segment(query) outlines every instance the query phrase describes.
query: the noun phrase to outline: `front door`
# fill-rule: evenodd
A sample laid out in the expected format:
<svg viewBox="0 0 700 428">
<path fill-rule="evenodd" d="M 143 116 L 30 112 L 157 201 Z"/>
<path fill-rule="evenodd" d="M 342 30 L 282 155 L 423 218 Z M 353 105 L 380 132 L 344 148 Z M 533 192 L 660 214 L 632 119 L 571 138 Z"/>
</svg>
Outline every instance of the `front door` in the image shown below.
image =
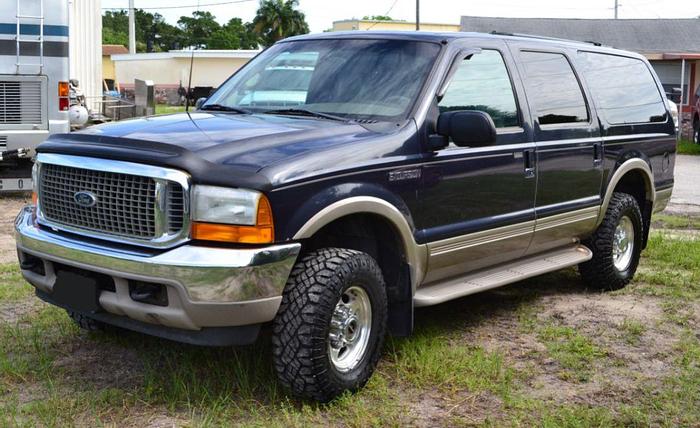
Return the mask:
<svg viewBox="0 0 700 428">
<path fill-rule="evenodd" d="M 428 270 L 425 283 L 434 282 L 488 266 L 519 258 L 525 253 L 533 233 L 535 216 L 534 207 L 536 180 L 534 172 L 534 145 L 530 137 L 529 114 L 525 106 L 523 90 L 515 74 L 511 57 L 502 41 L 485 41 L 476 47 L 481 48 L 481 52 L 465 57 L 457 57 L 458 66 L 444 96 L 438 103 L 440 112 L 459 110 L 477 110 L 487 112 L 493 119 L 498 131 L 496 144 L 486 147 L 459 147 L 453 144 L 429 157 L 424 166 L 424 183 L 419 200 L 422 204 L 422 210 L 415 220 L 418 231 L 417 236 L 421 243 L 427 243 L 429 248 Z"/>
</svg>

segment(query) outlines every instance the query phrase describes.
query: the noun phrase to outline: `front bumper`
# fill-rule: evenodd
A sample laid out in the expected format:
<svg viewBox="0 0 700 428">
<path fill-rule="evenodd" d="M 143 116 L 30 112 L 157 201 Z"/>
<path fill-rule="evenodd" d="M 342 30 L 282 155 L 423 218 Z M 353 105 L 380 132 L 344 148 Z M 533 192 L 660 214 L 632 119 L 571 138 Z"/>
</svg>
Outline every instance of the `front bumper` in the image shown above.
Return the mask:
<svg viewBox="0 0 700 428">
<path fill-rule="evenodd" d="M 102 242 L 58 233 L 35 224 L 33 207 L 27 207 L 21 211 L 15 222 L 16 239 L 23 277 L 34 286 L 41 297 L 50 302 L 57 271 L 66 266 L 109 276 L 114 280 L 114 291 L 102 290 L 99 296 L 100 307 L 108 314 L 127 318 L 137 322 L 177 329 L 195 331 L 208 328 L 247 326 L 271 321 L 278 311 L 284 286 L 302 246 L 296 243 L 255 248 L 230 248 L 184 245 L 170 250 L 157 252 L 129 247 L 107 246 Z M 134 301 L 130 296 L 129 281 L 140 281 L 166 286 L 168 301 L 167 307 Z M 42 269 L 31 269 L 30 260 L 44 264 Z"/>
</svg>

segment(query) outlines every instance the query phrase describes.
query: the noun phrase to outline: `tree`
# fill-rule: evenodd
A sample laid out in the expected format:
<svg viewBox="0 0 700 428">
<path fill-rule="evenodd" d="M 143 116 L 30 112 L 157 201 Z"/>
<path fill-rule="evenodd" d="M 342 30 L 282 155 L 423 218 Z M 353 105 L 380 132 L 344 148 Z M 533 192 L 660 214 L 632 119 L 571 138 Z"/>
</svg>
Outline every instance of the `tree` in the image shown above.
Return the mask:
<svg viewBox="0 0 700 428">
<path fill-rule="evenodd" d="M 207 49 L 258 49 L 259 42 L 257 37 L 252 30 L 252 26 L 249 22 L 244 24 L 240 18 L 233 18 L 219 30 L 213 34 L 211 39 L 207 45 Z"/>
<path fill-rule="evenodd" d="M 391 16 L 381 15 L 373 15 L 371 16 L 365 16 L 361 19 L 365 20 L 382 21 L 392 21 L 395 20 L 390 17 Z"/>
<path fill-rule="evenodd" d="M 136 12 L 136 30 L 137 52 L 165 51 L 169 50 L 179 44 L 181 36 L 179 29 L 167 23 L 160 14 L 153 14 L 137 9 Z M 127 11 L 107 11 L 103 17 L 103 43 L 108 44 L 113 44 L 128 45 L 128 22 L 129 20 Z"/>
<path fill-rule="evenodd" d="M 259 8 L 253 21 L 253 28 L 264 46 L 269 46 L 282 39 L 292 36 L 309 33 L 309 28 L 304 13 L 296 9 L 298 6 L 298 0 L 261 0 Z"/>
<path fill-rule="evenodd" d="M 184 45 L 199 49 L 207 48 L 213 36 L 222 29 L 221 25 L 217 22 L 215 16 L 207 11 L 194 11 L 191 17 L 182 16 L 178 21 L 179 26 L 184 35 L 183 39 Z"/>
</svg>

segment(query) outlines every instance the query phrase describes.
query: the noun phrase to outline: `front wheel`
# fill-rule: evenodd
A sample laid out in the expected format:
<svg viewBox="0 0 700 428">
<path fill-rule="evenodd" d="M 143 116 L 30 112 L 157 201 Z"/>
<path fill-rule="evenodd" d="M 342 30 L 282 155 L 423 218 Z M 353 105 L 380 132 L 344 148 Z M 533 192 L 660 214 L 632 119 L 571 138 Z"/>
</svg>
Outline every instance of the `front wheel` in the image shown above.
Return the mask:
<svg viewBox="0 0 700 428">
<path fill-rule="evenodd" d="M 605 290 L 616 290 L 625 287 L 631 280 L 636 272 L 640 259 L 643 235 L 643 223 L 640 208 L 635 198 L 628 194 L 615 192 L 610 202 L 603 221 L 594 234 L 583 243 L 593 251 L 593 258 L 589 261 L 579 265 L 580 274 L 589 287 Z"/>
<path fill-rule="evenodd" d="M 329 401 L 345 391 L 355 391 L 363 387 L 372 374 L 380 357 L 386 329 L 387 317 L 387 300 L 384 280 L 379 266 L 371 256 L 361 252 L 345 249 L 328 248 L 311 252 L 300 260 L 293 270 L 284 292 L 281 307 L 274 321 L 272 342 L 275 368 L 282 384 L 291 389 L 295 395 L 323 402 Z"/>
</svg>

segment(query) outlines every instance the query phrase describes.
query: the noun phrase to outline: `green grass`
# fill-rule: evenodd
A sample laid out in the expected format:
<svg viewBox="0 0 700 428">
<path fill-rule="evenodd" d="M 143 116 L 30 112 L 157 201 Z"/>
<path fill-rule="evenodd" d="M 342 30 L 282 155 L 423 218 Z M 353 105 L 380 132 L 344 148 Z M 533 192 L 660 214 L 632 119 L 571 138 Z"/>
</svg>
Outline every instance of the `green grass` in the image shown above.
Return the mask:
<svg viewBox="0 0 700 428">
<path fill-rule="evenodd" d="M 388 339 L 383 359 L 367 386 L 355 395 L 347 394 L 326 405 L 296 400 L 277 384 L 271 362 L 269 334 L 253 346 L 235 349 L 213 349 L 184 345 L 121 331 L 91 334 L 78 331 L 62 310 L 38 303 L 12 322 L 0 321 L 0 426 L 141 426 L 153 423 L 155 417 L 165 418 L 165 425 L 206 426 L 347 426 L 352 427 L 425 425 L 458 426 L 620 427 L 635 426 L 691 426 L 700 420 L 700 350 L 694 306 L 700 297 L 700 241 L 676 238 L 656 231 L 650 238 L 637 281 L 628 288 L 610 296 L 633 295 L 658 302 L 665 315 L 662 328 L 675 337 L 663 356 L 641 355 L 637 359 L 668 358 L 674 366 L 670 372 L 647 378 L 632 372 L 635 381 L 624 385 L 633 391 L 623 397 L 603 393 L 599 401 L 591 400 L 583 392 L 612 368 L 621 378 L 610 379 L 612 388 L 625 375 L 629 361 L 616 354 L 615 347 L 628 346 L 638 350 L 659 327 L 649 320 L 623 316 L 610 330 L 586 330 L 566 323 L 568 314 L 546 315 L 547 296 L 570 293 L 579 297 L 588 294 L 572 269 L 529 280 L 485 295 L 476 296 L 417 312 L 415 335 L 407 339 Z M 14 265 L 0 265 L 0 308 L 35 301 Z M 567 398 L 553 390 L 555 400 L 534 394 L 543 372 L 579 393 Z M 502 337 L 486 338 L 470 335 L 476 329 L 488 335 L 491 323 L 496 331 L 512 331 L 510 337 L 538 344 L 519 353 L 521 341 L 514 344 L 510 355 Z M 692 220 L 665 216 L 654 220 L 675 228 Z M 420 414 L 429 410 L 436 413 L 423 420 Z M 504 316 L 514 324 L 503 327 Z M 415 410 L 429 402 L 428 410 Z M 482 405 L 481 418 L 474 419 Z"/>
<path fill-rule="evenodd" d="M 16 264 L 9 264 L 7 265 L 0 265 L 0 303 L 7 302 L 14 302 L 24 299 L 33 294 L 33 288 L 26 283 L 22 277 Z"/>
<path fill-rule="evenodd" d="M 157 104 L 156 107 L 156 115 L 166 114 L 179 113 L 186 111 L 184 106 L 170 106 L 161 104 Z"/>
<path fill-rule="evenodd" d="M 700 230 L 700 218 L 687 215 L 686 216 L 658 214 L 652 218 L 654 225 L 654 229 L 660 228 L 679 229 L 683 229 Z"/>
<path fill-rule="evenodd" d="M 695 144 L 688 140 L 680 140 L 678 144 L 677 151 L 678 154 L 693 155 L 700 155 L 700 144 Z"/>
</svg>

